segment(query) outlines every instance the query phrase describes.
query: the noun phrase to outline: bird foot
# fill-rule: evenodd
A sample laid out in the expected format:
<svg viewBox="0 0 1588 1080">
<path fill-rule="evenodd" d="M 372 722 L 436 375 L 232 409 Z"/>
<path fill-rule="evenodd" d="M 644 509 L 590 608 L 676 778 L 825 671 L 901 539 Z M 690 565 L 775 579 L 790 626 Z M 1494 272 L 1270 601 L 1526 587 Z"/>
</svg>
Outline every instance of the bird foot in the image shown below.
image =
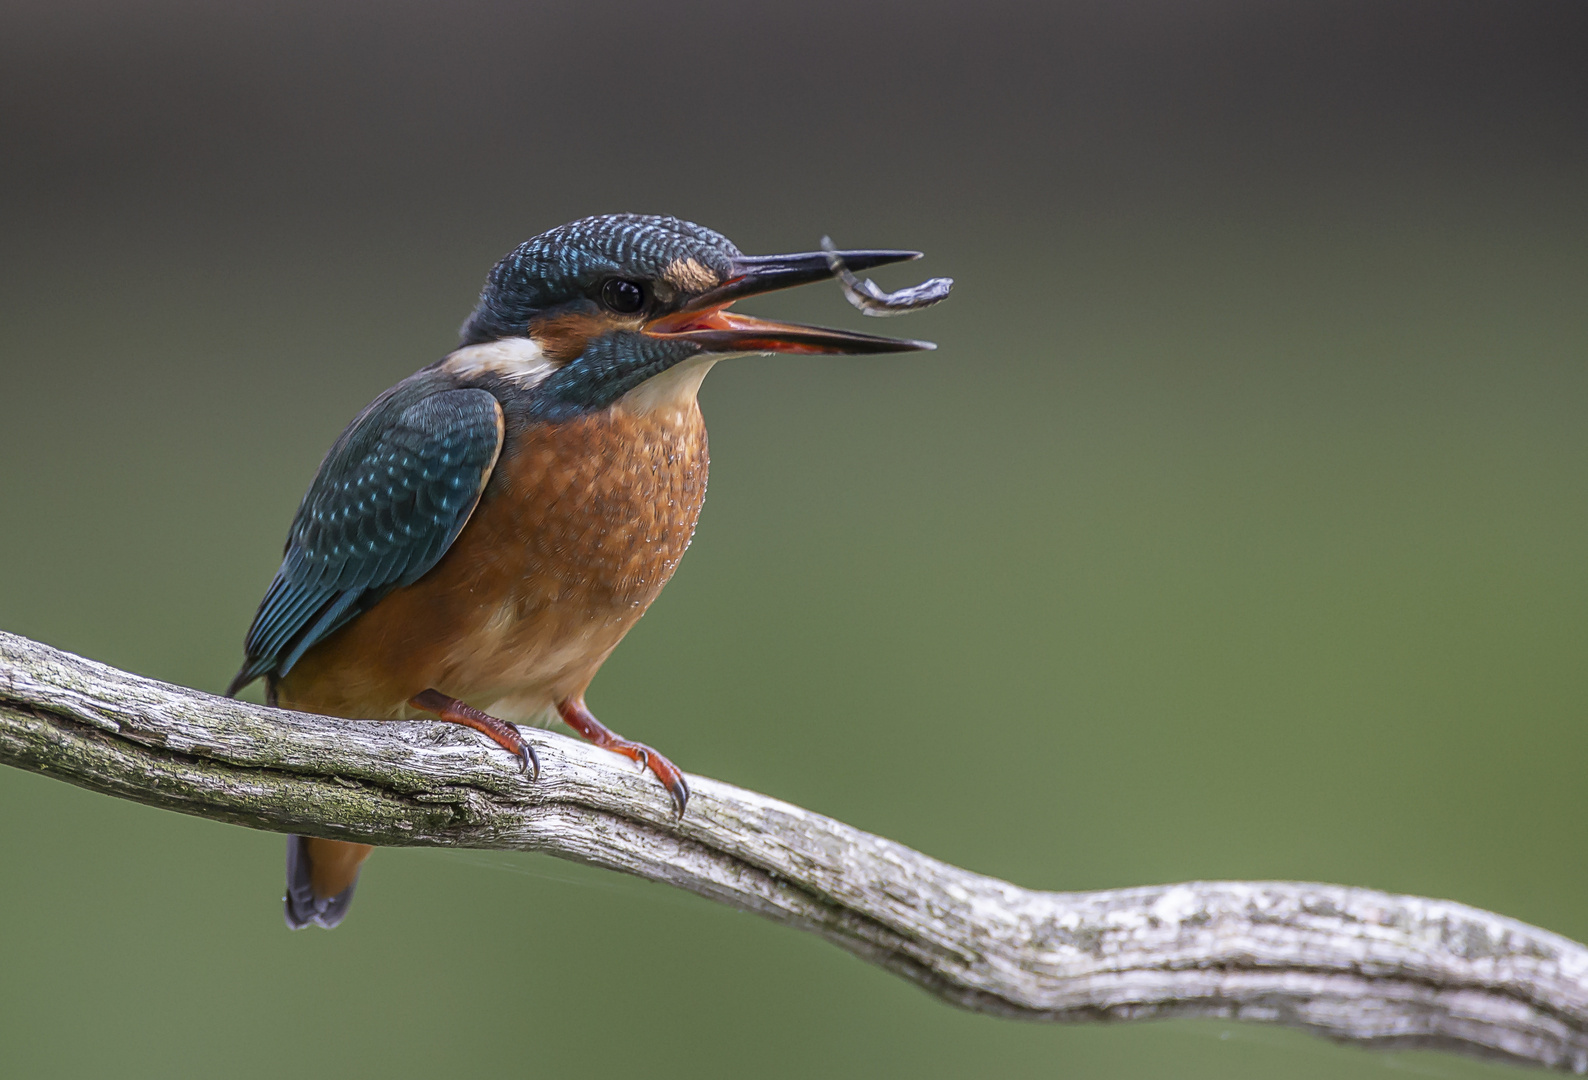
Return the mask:
<svg viewBox="0 0 1588 1080">
<path fill-rule="evenodd" d="M 570 698 L 557 704 L 558 712 L 565 723 L 577 733 L 597 746 L 624 755 L 637 763 L 642 769 L 648 768 L 666 788 L 672 798 L 677 816 L 682 817 L 690 794 L 683 773 L 669 760 L 649 746 L 625 739 L 609 729 L 594 717 L 582 700 Z"/>
<path fill-rule="evenodd" d="M 443 721 L 463 725 L 484 734 L 519 759 L 522 771 L 530 774 L 532 780 L 538 779 L 540 764 L 534 750 L 522 737 L 516 727 L 454 698 L 433 689 L 426 689 L 409 700 L 410 707 L 434 714 Z"/>
</svg>

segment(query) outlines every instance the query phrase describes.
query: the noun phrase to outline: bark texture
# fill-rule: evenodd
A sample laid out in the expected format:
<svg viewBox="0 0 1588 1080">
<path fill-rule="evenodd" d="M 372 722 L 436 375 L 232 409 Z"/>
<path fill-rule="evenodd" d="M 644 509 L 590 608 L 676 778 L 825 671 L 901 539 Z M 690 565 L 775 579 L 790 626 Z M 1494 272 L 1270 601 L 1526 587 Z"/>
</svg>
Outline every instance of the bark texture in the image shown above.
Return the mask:
<svg viewBox="0 0 1588 1080">
<path fill-rule="evenodd" d="M 1588 1074 L 1588 948 L 1545 930 L 1457 903 L 1334 885 L 1278 882 L 1200 882 L 1084 893 L 1038 892 L 963 870 L 797 806 L 694 775 L 689 812 L 676 820 L 664 790 L 618 757 L 553 733 L 525 729 L 543 764 L 540 782 L 528 783 L 509 756 L 465 729 L 437 723 L 340 721 L 232 701 L 143 678 L 0 631 L 0 761 L 121 798 L 252 827 L 394 846 L 456 846 L 543 852 L 660 881 L 820 936 L 960 1007 L 1017 1018 L 1071 1022 L 1196 1016 L 1276 1023 L 1367 1046 L 1438 1048 Z"/>
</svg>

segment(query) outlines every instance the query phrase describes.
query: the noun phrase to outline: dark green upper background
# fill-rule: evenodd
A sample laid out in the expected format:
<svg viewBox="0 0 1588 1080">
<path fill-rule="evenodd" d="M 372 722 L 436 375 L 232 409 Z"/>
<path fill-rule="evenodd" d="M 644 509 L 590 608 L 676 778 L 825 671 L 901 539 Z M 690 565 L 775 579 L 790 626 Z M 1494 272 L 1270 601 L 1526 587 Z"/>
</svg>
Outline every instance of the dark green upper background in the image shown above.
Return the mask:
<svg viewBox="0 0 1588 1080">
<path fill-rule="evenodd" d="M 920 248 L 928 259 L 875 274 L 885 289 L 951 274 L 954 298 L 889 330 L 940 342 L 938 352 L 904 357 L 749 359 L 720 365 L 703 390 L 715 465 L 701 529 L 675 580 L 595 681 L 590 700 L 602 719 L 694 770 L 786 798 L 1022 885 L 1081 889 L 1208 877 L 1315 878 L 1461 899 L 1588 940 L 1588 438 L 1588 12 L 1582 5 L 1169 3 L 757 6 L 409 5 L 383 13 L 348 3 L 207 6 L 24 0 L 0 11 L 0 625 L 132 670 L 219 691 L 316 463 L 372 396 L 450 348 L 494 259 L 542 229 L 597 211 L 670 212 L 720 231 L 749 253 L 812 249 L 825 232 L 843 245 Z M 156 812 L 8 770 L 0 773 L 0 1046 L 16 1076 L 599 1075 L 1254 1077 L 1405 1076 L 1396 1063 L 1288 1033 L 1210 1023 L 1075 1029 L 1024 1025 L 958 1013 L 816 940 L 666 889 L 536 857 L 390 850 L 370 862 L 352 918 L 332 934 L 282 928 L 282 839 Z M 748 311 L 871 330 L 831 286 L 756 300 Z M 1416 1055 L 1412 1068 L 1445 1078 L 1508 1074 L 1497 1067 Z"/>
</svg>

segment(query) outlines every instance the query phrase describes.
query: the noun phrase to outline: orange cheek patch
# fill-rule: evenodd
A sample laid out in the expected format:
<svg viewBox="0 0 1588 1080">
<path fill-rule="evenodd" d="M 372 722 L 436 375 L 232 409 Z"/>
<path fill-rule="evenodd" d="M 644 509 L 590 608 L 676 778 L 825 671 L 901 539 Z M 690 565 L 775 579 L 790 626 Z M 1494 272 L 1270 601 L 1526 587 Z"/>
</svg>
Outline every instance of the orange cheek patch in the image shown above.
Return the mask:
<svg viewBox="0 0 1588 1080">
<path fill-rule="evenodd" d="M 557 364 L 569 363 L 583 353 L 592 339 L 619 329 L 634 329 L 638 326 L 618 321 L 601 315 L 577 312 L 567 312 L 532 321 L 529 327 L 529 335 L 540 347 L 544 355 Z"/>
</svg>

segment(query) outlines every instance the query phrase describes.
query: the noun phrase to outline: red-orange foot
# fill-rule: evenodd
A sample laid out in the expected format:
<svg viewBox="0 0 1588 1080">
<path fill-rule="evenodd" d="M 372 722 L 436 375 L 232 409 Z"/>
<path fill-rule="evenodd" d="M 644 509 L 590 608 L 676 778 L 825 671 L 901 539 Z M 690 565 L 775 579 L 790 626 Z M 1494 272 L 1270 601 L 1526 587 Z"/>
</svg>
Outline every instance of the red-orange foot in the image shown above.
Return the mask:
<svg viewBox="0 0 1588 1080">
<path fill-rule="evenodd" d="M 689 797 L 689 789 L 681 771 L 665 757 L 648 746 L 625 739 L 610 730 L 591 714 L 582 699 L 570 698 L 558 703 L 559 715 L 568 726 L 595 745 L 623 755 L 635 761 L 643 768 L 648 767 L 664 785 L 673 799 L 677 815 L 682 817 Z"/>
<path fill-rule="evenodd" d="M 533 749 L 521 736 L 514 726 L 433 689 L 426 689 L 409 700 L 409 706 L 434 714 L 444 721 L 463 725 L 484 734 L 519 759 L 523 771 L 531 774 L 531 779 L 538 779 L 540 768 L 538 758 Z"/>
</svg>

